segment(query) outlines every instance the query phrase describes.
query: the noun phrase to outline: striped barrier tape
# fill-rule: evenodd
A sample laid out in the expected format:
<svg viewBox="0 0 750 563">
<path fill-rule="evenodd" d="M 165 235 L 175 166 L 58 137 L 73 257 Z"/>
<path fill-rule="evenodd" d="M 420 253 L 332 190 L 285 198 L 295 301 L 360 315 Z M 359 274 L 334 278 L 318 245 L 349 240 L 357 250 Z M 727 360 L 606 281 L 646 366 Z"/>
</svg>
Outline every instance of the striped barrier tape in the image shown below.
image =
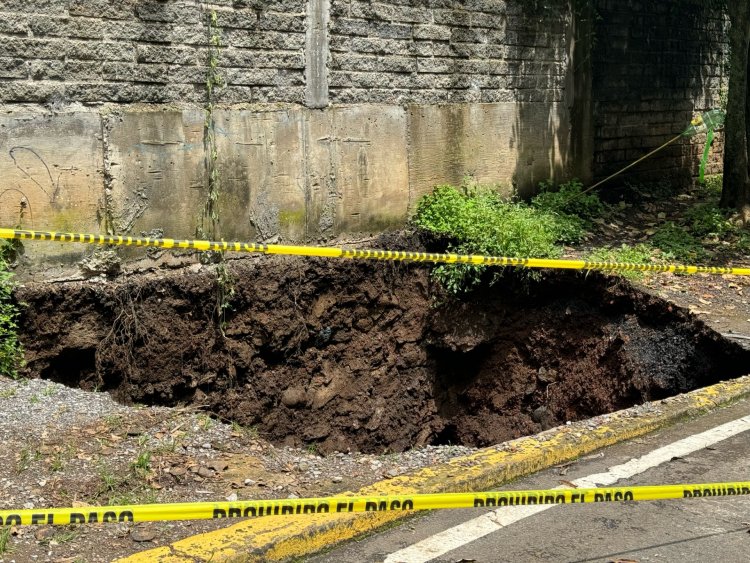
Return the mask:
<svg viewBox="0 0 750 563">
<path fill-rule="evenodd" d="M 750 275 L 750 268 L 730 267 L 716 267 L 670 264 L 646 264 L 559 259 L 515 258 L 496 256 L 449 254 L 374 249 L 370 250 L 330 247 L 276 245 L 272 244 L 163 238 L 140 238 L 136 237 L 12 229 L 0 228 L 0 238 L 26 240 L 123 246 L 154 247 L 169 249 L 193 249 L 203 251 L 230 251 L 267 254 L 336 258 L 384 260 L 522 267 L 535 268 L 584 270 L 667 272 L 686 274 Z"/>
<path fill-rule="evenodd" d="M 273 516 L 309 516 L 325 514 L 408 511 L 489 507 L 570 504 L 677 499 L 750 495 L 750 482 L 725 482 L 723 483 L 568 489 L 530 490 L 471 493 L 449 493 L 377 496 L 343 496 L 322 498 L 157 504 L 42 509 L 0 510 L 0 526 L 19 525 L 62 525 L 90 523 L 201 520 L 225 518 L 257 518 Z"/>
</svg>

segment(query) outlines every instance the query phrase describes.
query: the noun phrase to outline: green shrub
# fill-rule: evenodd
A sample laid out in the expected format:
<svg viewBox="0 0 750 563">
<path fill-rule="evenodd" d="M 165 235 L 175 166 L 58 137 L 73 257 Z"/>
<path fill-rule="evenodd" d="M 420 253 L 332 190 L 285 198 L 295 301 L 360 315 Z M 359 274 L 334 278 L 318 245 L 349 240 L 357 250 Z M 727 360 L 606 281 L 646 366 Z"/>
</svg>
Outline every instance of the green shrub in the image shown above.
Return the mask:
<svg viewBox="0 0 750 563">
<path fill-rule="evenodd" d="M 494 189 L 478 187 L 461 189 L 445 185 L 436 187 L 433 193 L 425 196 L 419 201 L 413 221 L 415 226 L 447 242 L 448 252 L 463 254 L 477 254 L 514 257 L 555 257 L 562 254 L 558 242 L 567 241 L 574 237 L 576 227 L 563 216 L 523 204 L 504 201 Z M 480 283 L 485 267 L 459 264 L 437 266 L 432 273 L 447 290 L 456 293 L 470 290 Z"/>
<path fill-rule="evenodd" d="M 737 230 L 727 218 L 725 211 L 713 204 L 708 203 L 693 207 L 687 211 L 686 218 L 690 229 L 693 235 L 699 238 L 704 238 L 708 236 L 713 236 L 722 237 Z"/>
<path fill-rule="evenodd" d="M 698 191 L 698 195 L 707 199 L 713 199 L 717 201 L 720 199 L 723 187 L 723 174 L 716 174 L 714 175 L 709 175 L 705 176 L 703 184 L 699 184 Z"/>
<path fill-rule="evenodd" d="M 23 354 L 21 346 L 17 338 L 17 323 L 18 310 L 12 298 L 12 292 L 13 288 L 12 275 L 8 270 L 5 260 L 0 255 L 0 375 L 13 377 L 17 377 L 19 368 L 22 364 Z"/>
<path fill-rule="evenodd" d="M 634 246 L 630 246 L 626 244 L 622 244 L 619 248 L 605 247 L 596 248 L 587 256 L 587 260 L 601 262 L 614 262 L 627 263 L 646 264 L 650 262 L 654 251 L 653 247 L 647 244 L 642 243 Z M 633 280 L 643 279 L 645 272 L 634 270 L 624 270 L 615 272 L 625 278 Z"/>
<path fill-rule="evenodd" d="M 543 182 L 539 185 L 540 193 L 531 200 L 532 206 L 542 211 L 577 218 L 581 221 L 583 226 L 588 226 L 593 219 L 604 214 L 606 207 L 595 192 L 583 193 L 583 186 L 577 179 L 555 187 L 552 182 Z"/>
<path fill-rule="evenodd" d="M 694 262 L 703 259 L 706 255 L 705 251 L 698 240 L 694 237 L 684 228 L 677 225 L 673 222 L 668 222 L 659 228 L 653 236 L 651 240 L 652 244 L 661 250 L 664 254 L 665 258 L 685 262 Z"/>
</svg>

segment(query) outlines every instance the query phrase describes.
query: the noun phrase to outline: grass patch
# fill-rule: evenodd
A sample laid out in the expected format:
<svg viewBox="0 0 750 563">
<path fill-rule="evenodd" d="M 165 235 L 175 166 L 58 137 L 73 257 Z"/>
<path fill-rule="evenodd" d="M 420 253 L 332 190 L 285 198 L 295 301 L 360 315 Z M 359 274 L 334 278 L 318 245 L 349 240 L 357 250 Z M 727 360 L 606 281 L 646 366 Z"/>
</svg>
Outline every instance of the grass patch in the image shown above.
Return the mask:
<svg viewBox="0 0 750 563">
<path fill-rule="evenodd" d="M 13 550 L 10 544 L 11 532 L 11 526 L 6 526 L 1 528 L 0 529 L 0 555 L 12 553 Z"/>
<path fill-rule="evenodd" d="M 654 252 L 654 248 L 647 244 L 638 244 L 633 247 L 623 243 L 620 247 L 603 247 L 595 249 L 587 256 L 587 260 L 601 262 L 612 262 L 645 264 L 650 263 Z M 634 270 L 622 270 L 615 272 L 619 275 L 630 280 L 640 280 L 645 276 L 645 272 Z"/>
<path fill-rule="evenodd" d="M 583 186 L 579 181 L 575 180 L 556 186 L 551 182 L 543 182 L 539 184 L 540 193 L 531 200 L 532 206 L 544 212 L 563 216 L 566 220 L 578 223 L 585 228 L 590 227 L 592 219 L 603 216 L 608 207 L 599 199 L 598 193 L 592 192 L 584 193 Z"/>
<path fill-rule="evenodd" d="M 661 250 L 665 259 L 670 260 L 675 260 L 681 262 L 694 262 L 702 260 L 706 257 L 706 253 L 699 240 L 689 233 L 687 229 L 676 224 L 670 221 L 661 226 L 653 236 L 651 240 L 653 245 Z"/>
</svg>

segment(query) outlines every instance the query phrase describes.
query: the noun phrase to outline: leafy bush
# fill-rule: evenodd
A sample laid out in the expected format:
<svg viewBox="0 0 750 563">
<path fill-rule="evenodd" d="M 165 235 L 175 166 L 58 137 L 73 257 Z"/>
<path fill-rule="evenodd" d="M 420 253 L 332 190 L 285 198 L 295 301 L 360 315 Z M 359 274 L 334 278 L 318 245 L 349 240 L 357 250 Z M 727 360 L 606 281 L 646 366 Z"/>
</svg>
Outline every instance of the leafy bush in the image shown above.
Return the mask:
<svg viewBox="0 0 750 563">
<path fill-rule="evenodd" d="M 587 260 L 591 261 L 606 262 L 621 262 L 630 263 L 645 264 L 650 263 L 654 250 L 650 245 L 641 243 L 634 246 L 623 244 L 619 248 L 601 247 L 594 250 L 588 255 Z M 642 279 L 644 276 L 644 272 L 635 270 L 624 270 L 616 272 L 623 277 L 634 280 Z"/>
<path fill-rule="evenodd" d="M 735 231 L 734 225 L 727 219 L 725 211 L 713 204 L 708 203 L 696 206 L 688 210 L 686 217 L 690 229 L 693 235 L 700 238 L 703 238 L 711 235 L 721 237 Z"/>
<path fill-rule="evenodd" d="M 22 364 L 23 354 L 21 346 L 17 338 L 17 326 L 16 322 L 18 314 L 17 306 L 13 302 L 11 293 L 13 289 L 12 274 L 8 271 L 5 260 L 0 255 L 0 375 L 13 377 L 17 377 L 19 368 Z"/>
<path fill-rule="evenodd" d="M 542 211 L 577 218 L 582 222 L 582 226 L 588 226 L 593 219 L 602 215 L 607 208 L 595 192 L 583 193 L 583 186 L 577 179 L 560 185 L 555 189 L 553 182 L 543 182 L 539 185 L 540 193 L 531 200 L 532 206 Z"/>
<path fill-rule="evenodd" d="M 436 187 L 433 193 L 425 196 L 419 201 L 413 221 L 414 225 L 448 242 L 448 251 L 461 254 L 477 254 L 514 257 L 555 257 L 560 255 L 561 249 L 556 243 L 571 239 L 574 229 L 565 217 L 534 207 L 506 201 L 493 189 L 478 187 L 463 189 L 445 185 Z M 480 283 L 485 267 L 460 264 L 438 266 L 432 273 L 446 289 L 454 293 L 468 291 Z"/>
<path fill-rule="evenodd" d="M 705 258 L 706 254 L 699 241 L 684 229 L 673 222 L 668 222 L 659 228 L 653 236 L 651 240 L 652 244 L 661 250 L 667 259 L 672 259 L 683 262 L 694 262 Z"/>
<path fill-rule="evenodd" d="M 698 195 L 708 199 L 713 199 L 717 201 L 720 199 L 723 187 L 723 174 L 716 174 L 714 175 L 707 175 L 704 179 L 704 183 L 698 186 Z"/>
</svg>

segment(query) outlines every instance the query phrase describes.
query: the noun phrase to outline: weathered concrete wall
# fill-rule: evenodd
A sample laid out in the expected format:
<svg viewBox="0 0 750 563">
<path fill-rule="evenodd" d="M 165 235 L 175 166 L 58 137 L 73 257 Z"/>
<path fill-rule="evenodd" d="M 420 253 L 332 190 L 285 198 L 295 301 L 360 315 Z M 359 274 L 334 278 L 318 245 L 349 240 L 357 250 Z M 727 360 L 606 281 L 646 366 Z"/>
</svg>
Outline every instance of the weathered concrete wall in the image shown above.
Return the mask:
<svg viewBox="0 0 750 563">
<path fill-rule="evenodd" d="M 11 227 L 21 225 L 27 228 L 61 230 L 98 231 L 100 212 L 103 207 L 103 150 L 100 117 L 93 113 L 53 115 L 14 112 L 0 116 L 0 225 Z M 80 246 L 37 242 L 26 245 L 36 261 L 68 261 L 80 259 L 86 252 Z"/>
<path fill-rule="evenodd" d="M 591 176 L 592 161 L 598 175 L 642 153 L 661 138 L 688 121 L 689 108 L 711 106 L 720 70 L 709 40 L 719 28 L 702 28 L 699 6 L 683 34 L 682 23 L 659 7 L 679 0 L 653 4 L 594 0 L 601 19 L 594 27 L 573 1 L 486 0 L 426 2 L 413 0 L 215 0 L 210 4 L 192 0 L 10 0 L 0 3 L 0 171 L 5 179 L 0 192 L 1 223 L 52 229 L 195 237 L 207 196 L 213 151 L 219 182 L 217 238 L 271 241 L 321 241 L 337 235 L 402 226 L 419 197 L 438 183 L 459 183 L 466 176 L 529 194 L 542 179 Z M 54 255 L 71 261 L 91 250 L 42 244 L 32 254 L 38 262 Z M 693 147 L 665 155 L 671 171 L 692 166 Z M 647 70 L 655 50 L 665 50 L 653 76 Z M 650 98 L 649 83 L 660 88 Z"/>
<path fill-rule="evenodd" d="M 0 168 L 19 180 L 3 191 L 2 223 L 50 229 L 194 237 L 208 193 L 208 159 L 215 148 L 219 174 L 218 235 L 226 239 L 316 241 L 345 233 L 378 231 L 403 225 L 418 198 L 439 183 L 460 183 L 464 177 L 526 189 L 568 169 L 569 121 L 566 94 L 571 17 L 565 0 L 554 10 L 532 12 L 521 0 L 436 3 L 350 0 L 216 0 L 209 5 L 195 0 L 163 1 L 33 0 L 0 3 L 0 101 L 5 104 L 7 133 L 0 138 L 0 154 L 8 155 Z M 35 259 L 64 253 L 69 261 L 92 250 L 38 245 L 47 249 Z M 55 200 L 38 187 L 35 177 L 63 186 Z M 10 153 L 33 157 L 35 169 L 13 160 Z M 206 79 L 212 74 L 220 78 L 209 100 Z M 208 138 L 207 111 L 212 111 L 214 146 Z M 29 212 L 19 218 L 21 201 L 27 201 Z M 212 61 L 210 44 L 222 45 Z"/>
</svg>

